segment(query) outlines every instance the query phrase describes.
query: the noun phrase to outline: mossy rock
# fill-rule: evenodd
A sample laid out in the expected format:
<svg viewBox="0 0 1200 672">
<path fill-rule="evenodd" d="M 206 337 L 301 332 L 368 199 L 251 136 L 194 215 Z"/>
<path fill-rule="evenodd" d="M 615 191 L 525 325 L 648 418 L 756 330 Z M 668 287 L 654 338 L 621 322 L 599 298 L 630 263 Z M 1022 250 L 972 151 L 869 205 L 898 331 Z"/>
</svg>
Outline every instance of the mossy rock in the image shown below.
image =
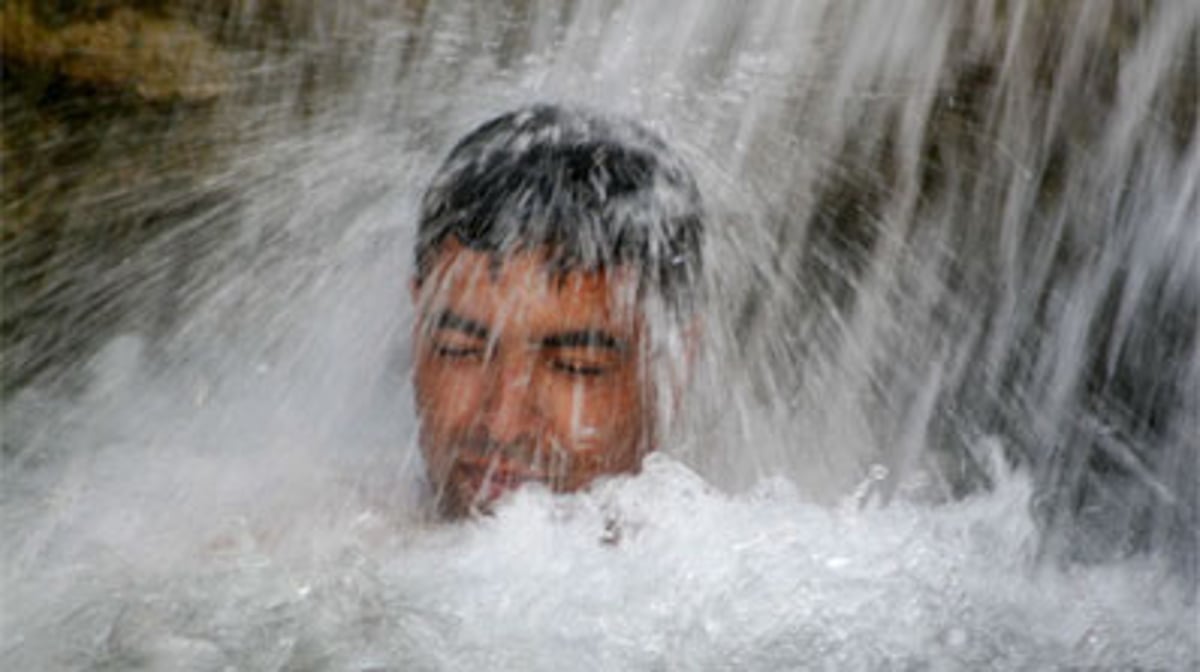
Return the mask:
<svg viewBox="0 0 1200 672">
<path fill-rule="evenodd" d="M 0 8 L 0 56 L 5 61 L 29 70 L 51 74 L 77 86 L 130 94 L 149 102 L 201 102 L 214 99 L 227 89 L 230 78 L 223 52 L 198 30 L 181 21 L 151 17 L 128 8 L 116 8 L 104 19 L 71 23 L 59 28 L 47 27 L 25 3 L 13 3 Z"/>
</svg>

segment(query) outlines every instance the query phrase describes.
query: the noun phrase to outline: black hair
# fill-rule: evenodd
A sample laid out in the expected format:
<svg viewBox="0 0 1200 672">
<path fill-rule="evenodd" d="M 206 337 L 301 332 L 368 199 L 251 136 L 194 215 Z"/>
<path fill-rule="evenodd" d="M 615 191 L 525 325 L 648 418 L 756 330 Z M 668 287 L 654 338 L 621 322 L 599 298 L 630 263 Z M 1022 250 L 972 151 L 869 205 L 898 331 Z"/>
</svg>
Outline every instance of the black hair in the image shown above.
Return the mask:
<svg viewBox="0 0 1200 672">
<path fill-rule="evenodd" d="M 518 109 L 486 122 L 464 137 L 451 151 L 422 199 L 416 250 L 417 282 L 427 277 L 442 245 L 452 238 L 469 249 L 505 255 L 515 251 L 545 248 L 554 271 L 593 270 L 626 265 L 638 271 L 640 291 L 655 291 L 676 313 L 690 314 L 698 297 L 704 215 L 699 191 L 689 170 L 661 138 L 637 123 L 582 110 L 542 104 Z"/>
</svg>

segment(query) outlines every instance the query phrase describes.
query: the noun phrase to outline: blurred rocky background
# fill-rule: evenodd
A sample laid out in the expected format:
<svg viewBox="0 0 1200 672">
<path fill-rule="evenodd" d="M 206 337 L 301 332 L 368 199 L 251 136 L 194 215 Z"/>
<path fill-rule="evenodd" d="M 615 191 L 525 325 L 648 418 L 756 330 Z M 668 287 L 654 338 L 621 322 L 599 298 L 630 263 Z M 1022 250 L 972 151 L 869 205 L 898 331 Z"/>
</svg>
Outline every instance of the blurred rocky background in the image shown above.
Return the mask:
<svg viewBox="0 0 1200 672">
<path fill-rule="evenodd" d="M 240 149 L 287 121 L 307 116 L 320 101 L 313 95 L 320 81 L 328 94 L 362 54 L 363 26 L 384 11 L 392 18 L 420 17 L 422 2 L 338 3 L 315 0 L 4 0 L 0 5 L 0 215 L 3 219 L 0 247 L 0 376 L 4 398 L 38 376 L 66 367 L 130 319 L 143 332 L 171 319 L 182 283 L 164 280 L 187 277 L 188 268 L 218 236 L 213 230 L 228 225 L 238 195 L 228 188 L 230 162 Z M 178 222 L 191 221 L 205 211 L 205 230 L 179 230 Z"/>
</svg>

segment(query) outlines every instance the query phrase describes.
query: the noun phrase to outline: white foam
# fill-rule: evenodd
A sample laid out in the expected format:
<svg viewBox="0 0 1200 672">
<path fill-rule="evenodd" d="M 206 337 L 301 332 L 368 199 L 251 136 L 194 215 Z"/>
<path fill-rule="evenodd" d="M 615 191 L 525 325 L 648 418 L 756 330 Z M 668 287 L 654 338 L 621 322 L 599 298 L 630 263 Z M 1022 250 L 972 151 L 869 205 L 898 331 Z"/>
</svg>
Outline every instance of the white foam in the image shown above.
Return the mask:
<svg viewBox="0 0 1200 672">
<path fill-rule="evenodd" d="M 996 491 L 952 504 L 820 507 L 807 502 L 784 480 L 769 480 L 737 497 L 720 493 L 672 457 L 652 455 L 640 476 L 608 480 L 582 495 L 558 496 L 536 489 L 518 492 L 492 516 L 454 524 L 434 523 L 384 506 L 354 478 L 348 462 L 319 464 L 308 451 L 203 452 L 193 447 L 138 451 L 130 441 L 120 448 L 96 453 L 75 477 L 61 477 L 41 506 L 6 519 L 5 669 L 566 669 L 1044 668 L 1065 665 L 1183 669 L 1200 663 L 1195 640 L 1196 606 L 1153 561 L 1058 569 L 1034 565 L 1037 537 L 1028 509 L 1031 486 L 1022 476 L 1007 477 Z"/>
</svg>

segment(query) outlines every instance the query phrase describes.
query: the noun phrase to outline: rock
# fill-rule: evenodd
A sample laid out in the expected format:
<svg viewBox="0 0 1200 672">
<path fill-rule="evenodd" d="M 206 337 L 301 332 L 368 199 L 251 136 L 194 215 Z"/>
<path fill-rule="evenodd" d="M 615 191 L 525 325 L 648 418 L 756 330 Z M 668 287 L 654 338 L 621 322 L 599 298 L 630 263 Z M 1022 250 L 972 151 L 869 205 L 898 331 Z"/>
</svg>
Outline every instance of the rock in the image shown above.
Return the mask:
<svg viewBox="0 0 1200 672">
<path fill-rule="evenodd" d="M 0 6 L 0 54 L 5 62 L 11 61 L 33 69 L 48 69 L 61 57 L 62 48 L 57 37 L 37 20 L 27 5 L 15 4 Z"/>
<path fill-rule="evenodd" d="M 39 22 L 25 3 L 14 3 L 0 8 L 0 57 L 29 69 L 52 72 L 71 83 L 96 89 L 128 93 L 149 102 L 203 102 L 217 97 L 228 88 L 229 74 L 223 53 L 196 29 L 180 21 L 149 17 L 128 8 L 117 9 L 103 20 L 71 23 L 60 29 L 50 29 Z"/>
</svg>

